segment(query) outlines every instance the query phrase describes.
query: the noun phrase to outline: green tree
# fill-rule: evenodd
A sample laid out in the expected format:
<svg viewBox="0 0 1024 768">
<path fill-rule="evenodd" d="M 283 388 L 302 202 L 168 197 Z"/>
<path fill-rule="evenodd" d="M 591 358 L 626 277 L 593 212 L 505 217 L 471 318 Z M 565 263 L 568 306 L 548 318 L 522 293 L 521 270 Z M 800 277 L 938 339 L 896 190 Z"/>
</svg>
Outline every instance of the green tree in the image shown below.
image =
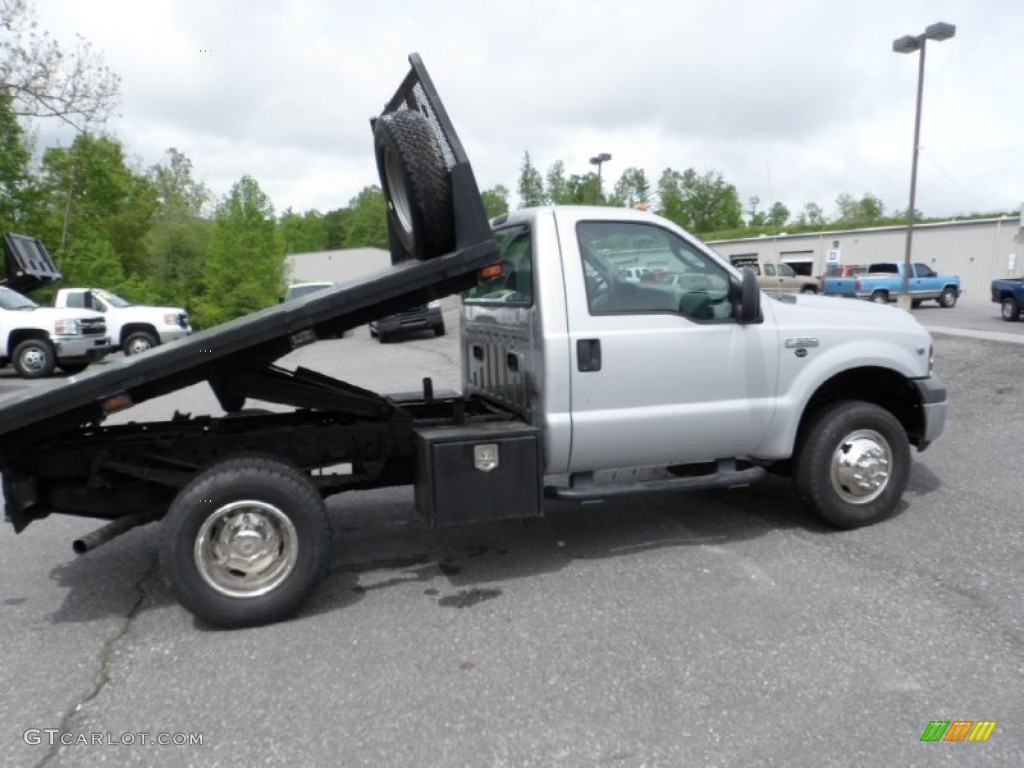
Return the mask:
<svg viewBox="0 0 1024 768">
<path fill-rule="evenodd" d="M 29 164 L 31 157 L 31 152 L 25 141 L 24 133 L 11 110 L 11 98 L 0 90 L 0 232 L 18 228 L 18 224 L 24 221 L 26 213 L 26 194 L 30 181 Z"/>
<path fill-rule="evenodd" d="M 790 216 L 790 211 L 785 205 L 777 200 L 771 207 L 767 216 L 767 224 L 773 227 L 780 227 L 786 224 Z"/>
<path fill-rule="evenodd" d="M 146 267 L 146 238 L 158 205 L 156 190 L 147 177 L 132 170 L 126 165 L 122 144 L 111 138 L 80 133 L 69 148 L 50 148 L 43 155 L 43 186 L 48 198 L 49 218 L 43 237 L 44 241 L 55 245 L 62 258 L 70 258 L 75 238 L 83 238 L 94 244 L 102 239 L 110 245 L 120 260 L 127 275 L 143 275 Z"/>
<path fill-rule="evenodd" d="M 509 212 L 509 202 L 508 204 L 509 191 L 504 185 L 498 185 L 490 189 L 484 190 L 481 194 L 486 215 L 490 218 Z"/>
<path fill-rule="evenodd" d="M 0 91 L 4 92 L 13 100 L 13 113 L 19 116 L 55 117 L 81 130 L 93 124 L 102 124 L 116 106 L 120 82 L 118 77 L 105 66 L 101 57 L 79 36 L 73 49 L 65 49 L 45 32 L 39 32 L 34 11 L 27 0 L 0 0 Z"/>
<path fill-rule="evenodd" d="M 576 205 L 588 205 L 597 204 L 599 195 L 597 174 L 590 172 L 585 174 L 573 174 L 568 178 L 566 188 L 566 203 Z"/>
<path fill-rule="evenodd" d="M 343 220 L 345 234 L 343 244 L 344 248 L 368 247 L 389 248 L 387 224 L 387 203 L 380 186 L 373 185 L 364 188 L 356 197 L 351 200 Z"/>
<path fill-rule="evenodd" d="M 346 209 L 340 208 L 327 212 L 324 216 L 324 224 L 326 240 L 325 244 L 325 248 L 329 250 L 335 250 L 340 249 L 344 246 L 345 238 L 345 221 Z"/>
<path fill-rule="evenodd" d="M 203 272 L 204 294 L 198 304 L 195 321 L 202 328 L 221 323 L 274 304 L 283 291 L 284 271 L 284 252 L 271 201 L 252 177 L 245 176 L 233 185 L 228 195 L 217 207 L 214 219 L 214 230 Z"/>
<path fill-rule="evenodd" d="M 521 166 L 518 187 L 518 192 L 520 199 L 520 207 L 529 207 L 543 205 L 547 202 L 543 181 L 540 172 L 532 165 L 528 151 L 526 152 Z"/>
<path fill-rule="evenodd" d="M 867 224 L 878 223 L 884 216 L 884 203 L 876 196 L 867 192 L 859 199 L 855 199 L 848 193 L 842 193 L 836 198 L 837 216 L 837 223 L 848 224 Z"/>
<path fill-rule="evenodd" d="M 158 205 L 152 226 L 147 235 L 147 256 L 145 275 L 151 278 L 157 302 L 186 308 L 191 314 L 194 310 L 195 301 L 203 292 L 202 274 L 205 257 L 213 231 L 212 222 L 202 216 L 203 209 L 210 205 L 211 194 L 206 186 L 194 179 L 191 160 L 173 147 L 167 150 L 167 161 L 150 167 L 148 175 L 155 189 Z"/>
<path fill-rule="evenodd" d="M 766 214 L 758 209 L 761 199 L 757 196 L 753 196 L 748 199 L 749 207 L 747 211 L 748 217 L 748 226 L 753 227 L 759 227 L 764 226 L 766 219 Z"/>
<path fill-rule="evenodd" d="M 816 227 L 823 226 L 826 222 L 822 209 L 815 203 L 809 202 L 804 205 L 804 207 L 797 219 L 797 223 L 811 227 Z"/>
<path fill-rule="evenodd" d="M 556 160 L 548 169 L 546 176 L 546 200 L 555 205 L 566 204 L 572 203 L 569 187 L 569 183 L 566 176 L 564 163 L 560 160 Z"/>
<path fill-rule="evenodd" d="M 725 182 L 720 172 L 710 170 L 701 175 L 691 168 L 683 172 L 681 182 L 684 222 L 679 222 L 686 228 L 696 233 L 703 233 L 742 227 L 742 211 L 737 192 L 734 186 Z"/>
<path fill-rule="evenodd" d="M 658 212 L 661 216 L 681 224 L 686 219 L 685 202 L 682 189 L 683 178 L 681 173 L 671 168 L 666 168 L 659 177 L 658 186 L 658 197 L 659 201 Z"/>
<path fill-rule="evenodd" d="M 314 209 L 298 215 L 289 208 L 282 213 L 278 223 L 285 249 L 287 254 L 321 251 L 327 249 L 328 234 L 324 215 Z"/>
<path fill-rule="evenodd" d="M 616 205 L 633 207 L 650 205 L 651 199 L 651 189 L 644 170 L 636 167 L 630 167 L 623 172 L 616 184 L 611 202 Z"/>
</svg>

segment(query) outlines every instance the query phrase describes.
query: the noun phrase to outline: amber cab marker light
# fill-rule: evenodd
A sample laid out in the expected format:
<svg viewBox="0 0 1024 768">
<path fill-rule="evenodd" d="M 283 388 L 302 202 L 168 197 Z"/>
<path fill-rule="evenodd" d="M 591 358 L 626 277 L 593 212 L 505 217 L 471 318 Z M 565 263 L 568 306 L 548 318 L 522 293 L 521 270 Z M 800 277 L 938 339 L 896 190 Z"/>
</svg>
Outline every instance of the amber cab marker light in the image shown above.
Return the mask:
<svg viewBox="0 0 1024 768">
<path fill-rule="evenodd" d="M 128 394 L 121 393 L 104 399 L 101 404 L 102 411 L 107 414 L 126 409 L 133 405 L 131 398 Z"/>
<path fill-rule="evenodd" d="M 499 263 L 484 268 L 479 271 L 479 276 L 482 280 L 486 280 L 496 278 L 502 276 L 502 265 Z"/>
</svg>

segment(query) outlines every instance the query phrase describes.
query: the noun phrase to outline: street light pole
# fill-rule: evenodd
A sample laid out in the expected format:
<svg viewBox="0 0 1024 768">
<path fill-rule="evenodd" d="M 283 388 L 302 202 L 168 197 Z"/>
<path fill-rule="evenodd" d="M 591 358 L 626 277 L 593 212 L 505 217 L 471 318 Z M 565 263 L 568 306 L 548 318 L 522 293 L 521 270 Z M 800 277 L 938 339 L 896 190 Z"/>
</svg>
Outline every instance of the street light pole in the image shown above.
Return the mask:
<svg viewBox="0 0 1024 768">
<path fill-rule="evenodd" d="M 612 156 L 608 153 L 601 153 L 593 157 L 588 161 L 592 164 L 597 166 L 597 186 L 594 203 L 597 204 L 601 196 L 601 169 L 603 163 L 611 160 Z"/>
<path fill-rule="evenodd" d="M 900 308 L 909 311 L 912 306 L 909 284 L 911 269 L 912 243 L 915 214 L 916 191 L 925 64 L 926 42 L 928 38 L 939 41 L 951 38 L 955 35 L 955 25 L 940 22 L 930 25 L 922 34 L 915 36 L 908 35 L 893 41 L 893 52 L 907 53 L 920 50 L 917 90 L 909 204 L 907 214 L 907 233 L 904 260 L 904 266 L 899 303 Z"/>
</svg>

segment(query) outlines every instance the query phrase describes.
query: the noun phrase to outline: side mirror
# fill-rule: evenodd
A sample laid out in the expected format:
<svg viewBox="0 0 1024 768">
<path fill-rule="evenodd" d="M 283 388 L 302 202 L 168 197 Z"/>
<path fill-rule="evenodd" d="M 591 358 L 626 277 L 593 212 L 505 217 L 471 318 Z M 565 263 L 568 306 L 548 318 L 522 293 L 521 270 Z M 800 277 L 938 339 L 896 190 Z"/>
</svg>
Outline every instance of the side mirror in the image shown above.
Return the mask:
<svg viewBox="0 0 1024 768">
<path fill-rule="evenodd" d="M 741 273 L 741 281 L 738 302 L 735 307 L 735 316 L 740 324 L 751 324 L 760 322 L 762 318 L 760 305 L 761 293 L 755 273 L 749 268 L 744 268 Z"/>
</svg>

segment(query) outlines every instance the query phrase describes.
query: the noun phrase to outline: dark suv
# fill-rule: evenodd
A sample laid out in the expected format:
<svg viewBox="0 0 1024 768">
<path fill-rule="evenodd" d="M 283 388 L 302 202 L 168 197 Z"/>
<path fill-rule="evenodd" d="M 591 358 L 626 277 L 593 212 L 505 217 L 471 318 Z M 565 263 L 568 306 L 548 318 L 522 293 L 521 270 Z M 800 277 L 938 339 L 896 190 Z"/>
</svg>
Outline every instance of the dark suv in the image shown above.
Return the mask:
<svg viewBox="0 0 1024 768">
<path fill-rule="evenodd" d="M 435 300 L 425 305 L 418 305 L 401 312 L 370 322 L 369 327 L 370 335 L 379 339 L 381 343 L 389 342 L 395 337 L 409 331 L 415 331 L 425 329 L 432 329 L 435 336 L 441 336 L 445 334 L 445 327 L 440 302 Z"/>
</svg>

